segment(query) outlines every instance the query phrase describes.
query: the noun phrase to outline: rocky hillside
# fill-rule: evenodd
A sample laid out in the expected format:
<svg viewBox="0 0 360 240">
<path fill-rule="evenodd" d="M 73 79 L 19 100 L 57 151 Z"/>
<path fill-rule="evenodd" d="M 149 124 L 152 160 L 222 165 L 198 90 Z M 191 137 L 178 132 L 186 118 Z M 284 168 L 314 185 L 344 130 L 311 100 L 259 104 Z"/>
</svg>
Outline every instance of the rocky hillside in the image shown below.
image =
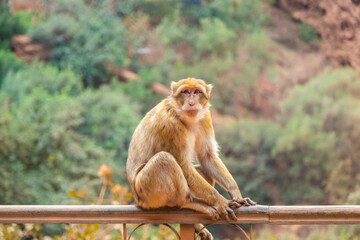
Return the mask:
<svg viewBox="0 0 360 240">
<path fill-rule="evenodd" d="M 278 0 L 275 5 L 292 15 L 293 20 L 304 22 L 315 28 L 323 41 L 321 49 L 322 51 L 334 66 L 351 66 L 356 68 L 360 68 L 360 16 L 360 0 L 319 0 L 315 1 L 311 0 Z"/>
</svg>

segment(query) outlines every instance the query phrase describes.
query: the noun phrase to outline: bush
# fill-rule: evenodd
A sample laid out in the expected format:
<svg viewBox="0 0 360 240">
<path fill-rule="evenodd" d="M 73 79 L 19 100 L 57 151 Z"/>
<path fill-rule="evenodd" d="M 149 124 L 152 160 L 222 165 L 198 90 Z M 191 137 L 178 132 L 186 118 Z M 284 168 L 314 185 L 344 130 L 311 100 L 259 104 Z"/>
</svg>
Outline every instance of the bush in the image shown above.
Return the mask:
<svg viewBox="0 0 360 240">
<path fill-rule="evenodd" d="M 16 19 L 17 17 L 20 23 L 26 30 L 26 32 L 32 28 L 35 21 L 33 20 L 37 20 L 40 19 L 39 13 L 35 13 L 26 11 L 17 11 L 14 13 L 16 17 Z"/>
<path fill-rule="evenodd" d="M 82 122 L 80 115 L 83 108 L 72 98 L 65 94 L 51 95 L 43 89 L 38 88 L 22 99 L 22 103 L 17 107 L 12 105 L 12 119 L 7 124 L 8 131 L 3 140 L 5 148 L 1 151 L 5 164 L 1 175 L 9 176 L 1 183 L 1 189 L 6 189 L 6 193 L 1 195 L 0 200 L 1 204 L 43 204 L 60 203 L 66 200 L 66 189 L 73 185 L 83 183 L 84 178 L 88 182 L 92 176 L 89 172 L 90 166 L 94 167 L 94 162 L 106 157 L 104 152 L 89 139 L 77 133 L 76 129 Z M 12 180 L 15 175 L 17 177 L 16 182 Z M 15 186 L 20 182 L 22 186 Z"/>
<path fill-rule="evenodd" d="M 6 93 L 10 100 L 15 103 L 20 104 L 26 96 L 30 94 L 33 90 L 39 87 L 43 88 L 45 90 L 50 94 L 58 94 L 63 93 L 72 96 L 78 95 L 82 90 L 82 82 L 80 78 L 69 69 L 65 69 L 61 71 L 56 68 L 52 66 L 37 62 L 35 62 L 27 67 L 20 70 L 16 72 L 10 72 L 5 78 L 3 84 L 2 91 Z"/>
<path fill-rule="evenodd" d="M 0 204 L 41 204 L 64 203 L 68 202 L 67 189 L 82 189 L 85 184 L 90 196 L 97 192 L 101 181 L 96 176 L 96 170 L 101 163 L 107 163 L 118 173 L 117 178 L 124 181 L 125 177 L 124 170 L 127 148 L 133 130 L 138 122 L 137 111 L 130 107 L 129 101 L 115 85 L 104 87 L 97 91 L 91 90 L 83 92 L 80 78 L 69 70 L 60 71 L 53 67 L 38 63 L 34 63 L 27 68 L 22 70 L 15 74 L 8 74 L 0 93 L 0 156 L 4 161 L 0 174 L 5 180 L 0 183 L 0 191 L 7 192 L 0 196 Z M 17 181 L 12 181 L 15 176 Z"/>
<path fill-rule="evenodd" d="M 160 102 L 164 97 L 154 94 L 150 87 L 153 82 L 159 82 L 163 83 L 163 77 L 158 67 L 144 67 L 139 71 L 140 80 L 132 81 L 123 84 L 122 83 L 120 87 L 123 92 L 133 100 L 131 101 L 137 103 L 140 109 L 140 112 L 144 115 L 152 108 Z M 170 86 L 170 81 L 165 83 Z"/>
<path fill-rule="evenodd" d="M 150 16 L 151 25 L 155 25 L 160 23 L 163 17 L 173 16 L 179 8 L 180 4 L 178 0 L 168 0 L 164 1 L 150 0 L 124 0 L 118 5 L 117 12 L 123 15 L 128 14 L 132 12 L 141 12 L 146 14 Z"/>
<path fill-rule="evenodd" d="M 318 34 L 314 28 L 310 26 L 305 23 L 301 23 L 300 25 L 299 23 L 299 31 L 301 39 L 306 42 L 309 42 L 313 40 L 318 39 Z"/>
<path fill-rule="evenodd" d="M 21 22 L 18 17 L 14 16 L 9 12 L 9 8 L 7 4 L 1 2 L 0 5 L 0 49 L 9 49 L 10 45 L 13 35 L 17 34 L 21 34 L 25 32 L 26 28 Z"/>
<path fill-rule="evenodd" d="M 15 72 L 25 67 L 26 63 L 22 60 L 16 57 L 16 56 L 13 52 L 6 50 L 0 49 L 0 88 L 1 90 L 2 83 L 8 72 Z"/>
<path fill-rule="evenodd" d="M 192 43 L 194 40 L 196 35 L 192 34 L 191 33 L 191 28 L 190 28 L 182 21 L 181 14 L 179 10 L 178 10 L 172 15 L 163 17 L 163 18 L 160 24 L 156 26 L 156 33 L 160 41 L 165 44 L 174 46 L 179 43 L 185 43 L 183 42 Z"/>
<path fill-rule="evenodd" d="M 219 100 L 222 106 L 222 112 L 236 116 L 239 116 L 239 108 L 242 108 L 246 114 L 255 114 L 259 111 L 263 110 L 261 102 L 267 92 L 259 87 L 259 80 L 266 80 L 271 81 L 272 77 L 271 74 L 273 70 L 276 58 L 272 51 L 275 45 L 268 35 L 265 31 L 254 31 L 254 32 L 246 34 L 239 40 L 237 54 L 233 60 L 232 58 L 232 65 L 229 64 L 227 71 L 224 71 L 220 77 L 214 79 L 216 85 L 219 92 Z M 270 112 L 272 110 L 266 110 Z"/>
<path fill-rule="evenodd" d="M 79 132 L 84 135 L 96 141 L 96 143 L 104 149 L 114 152 L 113 163 L 115 163 L 123 168 L 126 163 L 128 146 L 133 132 L 139 121 L 138 107 L 136 103 L 129 104 L 131 102 L 123 93 L 117 84 L 113 83 L 113 85 L 101 87 L 98 91 L 88 90 L 78 97 L 82 105 L 86 109 L 82 115 L 83 122 L 79 127 Z M 124 176 L 122 176 L 122 180 L 125 180 Z"/>
<path fill-rule="evenodd" d="M 236 41 L 236 33 L 232 30 L 226 26 L 224 22 L 217 18 L 211 19 L 205 18 L 200 20 L 200 31 L 197 37 L 195 46 L 197 51 L 199 55 L 204 56 L 208 55 L 213 53 L 219 56 L 223 56 L 229 51 L 230 53 L 234 49 Z"/>
<path fill-rule="evenodd" d="M 243 196 L 248 196 L 262 204 L 270 204 L 277 200 L 281 199 L 281 196 L 276 195 L 277 192 L 272 192 L 271 189 L 278 189 L 279 193 L 282 191 L 277 187 L 277 175 L 275 163 L 275 159 L 272 155 L 271 151 L 281 133 L 281 128 L 275 124 L 266 121 L 242 120 L 235 123 L 221 126 L 216 129 L 216 133 L 217 139 L 221 148 L 221 153 L 224 155 L 226 164 L 237 182 Z"/>
<path fill-rule="evenodd" d="M 360 130 L 357 124 L 360 116 L 360 105 L 357 97 L 360 87 L 357 71 L 347 68 L 336 70 L 328 69 L 305 85 L 296 87 L 290 92 L 289 96 L 282 104 L 281 122 L 285 126 L 284 132 L 277 142 L 273 152 L 277 157 L 278 165 L 287 166 L 283 170 L 292 181 L 284 181 L 284 197 L 290 203 L 297 201 L 326 201 L 326 203 L 337 203 L 344 202 L 348 195 L 358 186 L 350 179 L 358 179 L 360 167 L 358 159 L 360 146 Z"/>
<path fill-rule="evenodd" d="M 51 50 L 50 57 L 51 62 L 62 69 L 70 67 L 77 73 L 81 75 L 87 85 L 96 86 L 109 80 L 114 74 L 110 72 L 107 66 L 110 62 L 116 66 L 120 66 L 128 64 L 126 48 L 129 43 L 126 36 L 127 32 L 124 25 L 114 13 L 108 10 L 102 3 L 97 8 L 86 5 L 85 1 L 69 1 L 65 3 L 61 1 L 54 6 L 49 18 L 43 22 L 38 23 L 30 33 L 34 40 L 43 44 Z"/>
<path fill-rule="evenodd" d="M 264 26 L 267 23 L 268 17 L 263 10 L 264 5 L 263 1 L 259 0 L 254 1 L 252 0 L 230 0 L 226 1 L 217 0 L 213 1 L 209 1 L 205 3 L 200 6 L 196 5 L 185 5 L 183 8 L 183 13 L 188 16 L 193 24 L 200 23 L 202 18 L 216 18 L 220 19 L 225 22 L 227 26 L 231 29 L 236 32 L 241 31 L 250 31 L 257 30 Z"/>
</svg>

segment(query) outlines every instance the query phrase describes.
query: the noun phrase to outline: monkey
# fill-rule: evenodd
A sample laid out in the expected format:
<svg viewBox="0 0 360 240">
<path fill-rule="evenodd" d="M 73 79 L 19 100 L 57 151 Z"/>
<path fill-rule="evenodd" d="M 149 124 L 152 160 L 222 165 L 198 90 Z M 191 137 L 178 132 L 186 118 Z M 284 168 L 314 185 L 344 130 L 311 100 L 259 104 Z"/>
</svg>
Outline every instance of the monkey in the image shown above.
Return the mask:
<svg viewBox="0 0 360 240">
<path fill-rule="evenodd" d="M 210 111 L 210 97 L 213 86 L 200 79 L 190 77 L 171 83 L 171 94 L 148 112 L 136 128 L 130 141 L 126 166 L 127 177 L 137 206 L 146 209 L 154 209 L 166 207 L 175 207 L 195 210 L 206 214 L 214 220 L 223 219 L 227 221 L 236 220 L 236 216 L 233 209 L 243 206 L 255 205 L 256 203 L 249 198 L 243 198 L 235 180 L 219 157 L 219 148 L 215 138 Z M 231 200 L 227 200 L 214 187 L 215 181 L 230 194 Z M 205 232 L 201 239 L 212 239 L 210 232 Z M 199 231 L 202 225 L 195 225 L 195 230 Z M 196 159 L 199 165 L 192 164 Z"/>
</svg>

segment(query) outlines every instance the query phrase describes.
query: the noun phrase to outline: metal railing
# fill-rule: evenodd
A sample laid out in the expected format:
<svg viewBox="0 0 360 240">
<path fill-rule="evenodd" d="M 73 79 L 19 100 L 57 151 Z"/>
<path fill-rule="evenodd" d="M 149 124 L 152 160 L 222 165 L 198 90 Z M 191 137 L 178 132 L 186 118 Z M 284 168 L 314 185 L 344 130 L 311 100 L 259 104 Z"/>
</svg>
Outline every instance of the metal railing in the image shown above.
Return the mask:
<svg viewBox="0 0 360 240">
<path fill-rule="evenodd" d="M 252 239 L 252 224 L 279 224 L 283 225 L 292 224 L 304 225 L 313 224 L 360 224 L 360 205 L 339 205 L 299 206 L 269 206 L 259 205 L 239 208 L 235 212 L 238 220 L 233 222 L 219 221 L 216 222 L 212 221 L 204 214 L 189 210 L 164 209 L 156 210 L 143 210 L 131 205 L 0 205 L 0 223 L 82 223 L 123 224 L 123 239 L 130 239 L 133 233 L 136 229 L 144 224 L 150 224 L 154 223 L 166 225 L 175 233 L 178 239 L 186 240 L 195 239 L 194 228 L 194 224 L 201 223 L 206 227 L 213 224 L 231 224 L 236 226 L 244 235 L 246 239 Z M 140 224 L 127 237 L 126 224 Z M 250 224 L 250 233 L 248 234 L 236 224 Z M 168 224 L 180 224 L 180 234 L 178 233 Z"/>
</svg>

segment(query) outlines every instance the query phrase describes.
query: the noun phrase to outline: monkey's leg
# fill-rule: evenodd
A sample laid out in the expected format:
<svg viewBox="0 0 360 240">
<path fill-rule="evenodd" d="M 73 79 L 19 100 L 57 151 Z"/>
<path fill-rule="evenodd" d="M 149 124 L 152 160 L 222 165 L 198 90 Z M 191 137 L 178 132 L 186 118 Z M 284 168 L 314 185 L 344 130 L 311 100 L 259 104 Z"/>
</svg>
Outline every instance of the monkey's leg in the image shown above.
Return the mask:
<svg viewBox="0 0 360 240">
<path fill-rule="evenodd" d="M 208 174 L 206 172 L 201 166 L 202 165 L 195 165 L 194 167 L 198 172 L 210 185 L 214 187 L 215 185 L 215 180 Z M 194 191 L 190 190 L 191 197 L 197 201 L 197 202 L 201 202 L 206 203 L 202 201 L 201 197 L 197 195 Z"/>
<path fill-rule="evenodd" d="M 219 216 L 216 211 L 199 197 L 197 195 L 194 191 L 190 190 L 189 189 L 190 193 L 187 199 L 188 201 L 181 207 L 195 210 L 209 215 L 213 217 L 211 218 L 217 219 Z M 216 185 L 214 179 L 207 174 L 202 168 L 201 165 L 194 165 L 195 169 L 199 172 L 199 174 L 212 186 Z"/>
<path fill-rule="evenodd" d="M 139 199 L 137 203 L 141 207 L 149 209 L 153 208 L 183 206 L 186 202 L 186 198 L 189 192 L 189 188 L 181 168 L 173 156 L 167 152 L 159 152 L 152 157 L 141 170 L 136 177 L 135 184 L 135 189 Z"/>
<path fill-rule="evenodd" d="M 204 203 L 196 202 L 195 198 L 194 200 L 193 198 L 192 201 L 187 203 L 181 207 L 194 210 L 199 211 L 211 216 L 213 220 L 221 219 L 220 218 L 220 216 L 217 211 L 208 205 Z M 203 240 L 213 240 L 213 237 L 211 233 L 206 229 L 202 230 L 201 233 L 200 230 L 204 227 L 202 224 L 195 224 L 194 226 L 196 234 L 197 233 L 199 233 L 200 232 L 200 237 Z"/>
<path fill-rule="evenodd" d="M 203 224 L 195 224 L 194 226 L 196 234 L 197 233 L 201 232 L 200 233 L 199 235 L 202 240 L 213 240 L 213 236 L 212 235 L 208 229 L 203 229 L 204 226 Z M 203 230 L 201 231 L 202 228 Z"/>
<path fill-rule="evenodd" d="M 197 164 L 199 165 L 195 165 L 195 168 L 199 173 L 210 185 L 214 187 L 215 185 L 215 180 L 208 174 L 207 173 L 201 166 L 202 165 Z"/>
<path fill-rule="evenodd" d="M 194 226 L 196 234 L 200 232 L 200 238 L 203 240 L 213 240 L 213 237 L 211 233 L 207 229 L 203 229 L 204 226 L 203 224 L 195 224 Z M 215 184 L 215 180 L 205 172 L 201 166 L 202 165 L 195 165 L 195 168 L 204 179 L 212 186 L 216 185 Z M 201 231 L 202 228 L 203 230 Z"/>
</svg>

